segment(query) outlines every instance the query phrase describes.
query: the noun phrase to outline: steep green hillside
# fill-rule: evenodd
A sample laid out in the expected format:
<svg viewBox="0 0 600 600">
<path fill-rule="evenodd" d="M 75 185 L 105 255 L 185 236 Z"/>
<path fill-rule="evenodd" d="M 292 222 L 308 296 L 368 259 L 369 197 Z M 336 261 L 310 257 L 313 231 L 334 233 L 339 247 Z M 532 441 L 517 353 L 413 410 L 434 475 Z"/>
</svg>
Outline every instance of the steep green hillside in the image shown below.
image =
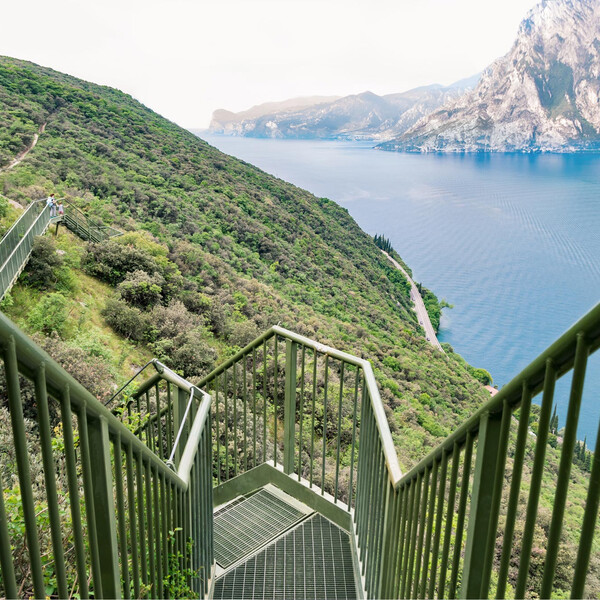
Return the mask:
<svg viewBox="0 0 600 600">
<path fill-rule="evenodd" d="M 86 272 L 120 289 L 109 291 L 115 298 L 104 297 L 104 321 L 133 342 L 149 345 L 151 354 L 173 354 L 171 334 L 179 326 L 195 331 L 180 343 L 206 347 L 204 365 L 183 356 L 173 365 L 194 376 L 274 323 L 373 360 L 402 462 L 405 469 L 487 397 L 480 384 L 469 375 L 460 357 L 437 353 L 419 336 L 406 287 L 372 241 L 341 207 L 326 199 L 319 198 L 220 152 L 120 92 L 85 82 L 27 63 L 3 57 L 0 62 L 0 160 L 5 165 L 30 143 L 34 132 L 46 124 L 36 146 L 19 166 L 0 174 L 0 193 L 23 204 L 52 191 L 124 230 L 139 233 L 85 252 L 80 262 Z M 175 329 L 153 330 L 148 323 L 169 314 Z M 67 329 L 60 334 L 67 343 L 76 338 L 78 332 Z M 70 303 L 68 291 L 57 289 Z M 156 293 L 139 293 L 154 287 Z"/>
<path fill-rule="evenodd" d="M 455 353 L 441 354 L 424 341 L 410 306 L 408 286 L 372 241 L 341 207 L 268 175 L 253 166 L 227 156 L 118 91 L 88 83 L 21 61 L 0 57 L 0 232 L 18 215 L 7 199 L 25 204 L 52 191 L 126 232 L 112 242 L 88 245 L 65 231 L 39 239 L 28 267 L 1 308 L 99 398 L 104 399 L 153 355 L 191 378 L 198 377 L 274 323 L 372 360 L 403 469 L 408 469 L 488 397 L 468 364 Z M 573 505 L 569 507 L 559 583 L 569 579 L 576 541 L 569 536 L 579 525 L 587 476 L 576 467 L 573 474 Z M 559 449 L 549 448 L 539 535 L 541 545 L 551 506 Z M 31 143 L 45 124 L 36 146 L 17 167 L 2 170 Z M 592 564 L 591 596 L 600 591 L 597 541 Z M 545 550 L 536 547 L 531 579 L 541 576 Z M 530 476 L 526 464 L 524 482 Z"/>
</svg>

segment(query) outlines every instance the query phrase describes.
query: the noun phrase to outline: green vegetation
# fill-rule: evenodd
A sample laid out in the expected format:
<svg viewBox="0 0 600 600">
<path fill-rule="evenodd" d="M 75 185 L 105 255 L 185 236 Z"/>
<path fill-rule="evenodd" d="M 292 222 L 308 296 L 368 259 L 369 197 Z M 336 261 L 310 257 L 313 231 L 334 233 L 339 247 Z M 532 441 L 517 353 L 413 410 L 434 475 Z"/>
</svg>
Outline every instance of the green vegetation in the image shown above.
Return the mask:
<svg viewBox="0 0 600 600">
<path fill-rule="evenodd" d="M 56 331 L 65 343 L 74 344 L 82 329 L 118 340 L 117 359 L 113 353 L 109 365 L 115 372 L 115 384 L 130 376 L 129 365 L 142 362 L 128 359 L 130 348 L 145 355 L 159 355 L 187 375 L 200 374 L 274 323 L 373 360 L 384 383 L 382 393 L 403 466 L 407 468 L 438 442 L 437 435 L 418 425 L 433 418 L 445 429 L 451 428 L 487 398 L 458 357 L 443 358 L 421 338 L 411 305 L 407 283 L 342 208 L 225 155 L 116 90 L 98 86 L 20 61 L 0 58 L 0 93 L 5 129 L 10 129 L 25 109 L 33 127 L 48 123 L 33 152 L 17 167 L 0 175 L 0 193 L 23 204 L 52 191 L 127 233 L 113 242 L 88 247 L 76 242 L 78 263 L 69 266 L 77 288 L 70 291 L 58 281 L 47 290 L 65 295 L 69 315 L 64 331 Z M 31 309 L 47 292 L 32 285 L 20 285 L 12 291 L 14 305 L 5 310 L 30 332 L 38 330 L 28 319 Z M 173 341 L 171 323 L 187 323 L 185 339 Z M 165 315 L 169 315 L 164 327 L 146 326 L 155 314 Z M 191 349 L 201 344 L 202 363 L 190 361 Z M 400 366 L 396 371 L 382 363 L 385 356 L 397 359 Z M 431 404 L 412 403 L 424 393 L 432 399 Z M 83 298 L 91 285 L 96 289 L 93 300 Z M 73 236 L 59 236 L 61 247 Z M 82 325 L 92 318 L 92 327 Z"/>
<path fill-rule="evenodd" d="M 472 368 L 455 352 L 439 353 L 423 339 L 412 311 L 408 283 L 344 209 L 222 153 L 116 90 L 88 83 L 21 61 L 0 57 L 0 167 L 25 148 L 42 123 L 47 125 L 35 148 L 19 166 L 0 174 L 0 227 L 9 227 L 17 212 L 3 197 L 25 204 L 51 191 L 126 233 L 111 242 L 88 245 L 62 230 L 39 241 L 26 272 L 3 303 L 3 310 L 101 400 L 106 399 L 143 364 L 155 355 L 187 377 L 199 377 L 275 323 L 372 361 L 402 468 L 408 470 L 489 397 L 481 385 L 492 381 L 487 371 Z M 568 519 L 581 519 L 585 474 L 578 467 L 573 474 L 576 508 L 568 512 Z M 443 305 L 431 291 L 420 287 L 436 330 Z M 552 504 L 552 478 L 549 474 L 540 510 L 548 512 Z M 549 449 L 549 473 L 557 465 L 561 446 Z M 338 427 L 333 415 L 326 414 L 328 432 Z M 571 528 L 565 525 L 567 550 L 572 550 Z M 3 463 L 2 481 L 9 481 L 10 466 Z M 543 568 L 543 552 L 531 568 Z M 5 404 L 3 383 L 0 387 L 0 403 Z M 323 416 L 323 405 L 314 408 Z M 392 257 L 402 260 L 390 247 Z"/>
</svg>

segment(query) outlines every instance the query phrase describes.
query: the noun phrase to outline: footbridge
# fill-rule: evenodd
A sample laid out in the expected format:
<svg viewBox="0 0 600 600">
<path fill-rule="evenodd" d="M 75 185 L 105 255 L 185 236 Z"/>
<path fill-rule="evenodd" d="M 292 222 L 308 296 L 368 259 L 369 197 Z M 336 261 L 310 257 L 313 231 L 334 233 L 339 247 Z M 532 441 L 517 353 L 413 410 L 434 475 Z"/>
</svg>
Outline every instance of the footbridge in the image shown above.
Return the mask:
<svg viewBox="0 0 600 600">
<path fill-rule="evenodd" d="M 576 541 L 577 554 L 568 573 L 568 590 L 557 588 L 556 573 L 563 541 L 565 512 L 571 510 L 570 488 L 584 378 L 589 357 L 600 346 L 600 304 L 561 337 L 409 471 L 401 469 L 370 362 L 279 327 L 273 327 L 198 382 L 187 381 L 157 361 L 151 361 L 104 406 L 2 314 L 0 340 L 3 366 L 2 394 L 4 422 L 0 469 L 0 595 L 6 597 L 157 598 L 450 598 L 519 597 L 584 596 L 595 542 L 600 491 L 600 445 L 596 446 L 576 529 L 565 532 Z M 560 464 L 552 476 L 551 492 L 543 484 L 548 476 L 549 430 L 557 378 L 569 376 L 568 416 L 560 447 Z M 40 232 L 52 222 L 42 206 L 34 205 L 26 229 Z M 539 524 L 540 494 L 551 493 L 553 504 L 548 526 Z M 542 577 L 532 581 L 530 565 L 541 544 L 546 554 Z M 536 435 L 531 435 L 532 400 L 541 400 Z"/>
<path fill-rule="evenodd" d="M 43 234 L 51 224 L 57 224 L 62 223 L 69 229 L 86 241 L 99 242 L 121 234 L 121 232 L 87 217 L 80 209 L 68 202 L 64 202 L 64 215 L 52 216 L 50 208 L 46 203 L 46 199 L 34 201 L 29 205 L 0 241 L 0 299 L 2 299 L 15 283 L 30 257 L 35 237 Z"/>
</svg>

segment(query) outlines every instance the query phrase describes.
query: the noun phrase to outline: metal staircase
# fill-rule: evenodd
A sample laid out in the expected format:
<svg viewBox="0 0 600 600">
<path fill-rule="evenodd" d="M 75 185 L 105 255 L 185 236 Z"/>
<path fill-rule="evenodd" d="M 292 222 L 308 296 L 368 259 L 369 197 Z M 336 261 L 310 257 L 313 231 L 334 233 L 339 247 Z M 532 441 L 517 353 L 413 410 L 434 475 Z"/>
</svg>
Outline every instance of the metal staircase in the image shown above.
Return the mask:
<svg viewBox="0 0 600 600">
<path fill-rule="evenodd" d="M 35 237 L 43 234 L 51 224 L 58 224 L 62 222 L 67 228 L 86 241 L 99 242 L 122 234 L 121 232 L 111 227 L 96 223 L 90 219 L 76 207 L 70 203 L 65 202 L 65 214 L 62 216 L 50 217 L 50 209 L 46 204 L 44 199 L 32 202 L 0 241 L 0 301 L 14 284 L 27 263 L 32 250 Z"/>
<path fill-rule="evenodd" d="M 515 597 L 564 595 L 554 584 L 568 493 L 585 372 L 589 356 L 600 347 L 600 308 L 599 304 L 406 474 L 402 473 L 370 362 L 275 326 L 194 385 L 156 361 L 151 361 L 104 406 L 1 314 L 0 337 L 5 380 L 0 386 L 11 419 L 0 458 L 0 595 L 7 597 L 55 595 L 59 597 L 177 597 L 386 598 L 505 597 L 509 583 Z M 568 373 L 571 380 L 568 417 L 560 448 L 561 456 L 553 487 L 553 512 L 544 534 L 545 566 L 541 583 L 530 582 L 530 566 L 548 450 L 548 433 L 557 379 Z M 583 597 L 598 520 L 600 483 L 600 440 L 598 436 L 578 531 L 567 532 L 578 539 L 578 554 L 571 575 L 571 597 Z M 43 209 L 33 209 L 18 231 L 42 230 L 51 222 Z M 542 395 L 536 436 L 530 431 L 529 418 L 533 397 Z M 32 479 L 31 468 L 43 464 L 43 481 Z M 16 248 L 24 237 L 13 232 Z M 517 516 L 526 503 L 520 526 Z"/>
</svg>

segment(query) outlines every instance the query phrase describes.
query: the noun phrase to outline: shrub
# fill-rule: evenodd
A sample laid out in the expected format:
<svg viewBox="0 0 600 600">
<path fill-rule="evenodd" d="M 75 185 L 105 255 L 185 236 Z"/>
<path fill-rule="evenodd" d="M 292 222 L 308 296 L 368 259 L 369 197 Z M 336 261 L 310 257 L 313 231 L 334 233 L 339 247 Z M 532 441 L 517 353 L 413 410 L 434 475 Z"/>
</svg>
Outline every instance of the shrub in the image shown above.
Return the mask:
<svg viewBox="0 0 600 600">
<path fill-rule="evenodd" d="M 95 353 L 91 335 L 86 336 L 89 348 L 77 347 L 60 339 L 56 334 L 46 337 L 36 334 L 33 340 L 40 346 L 74 378 L 97 398 L 102 401 L 107 400 L 112 394 L 114 376 L 104 357 L 100 356 Z"/>
<path fill-rule="evenodd" d="M 151 312 L 151 318 L 159 338 L 174 338 L 182 333 L 203 325 L 203 319 L 199 316 L 189 312 L 181 301 L 173 301 L 167 306 L 156 306 Z"/>
<path fill-rule="evenodd" d="M 164 280 L 160 274 L 150 275 L 144 271 L 137 270 L 126 276 L 125 280 L 118 285 L 118 290 L 122 299 L 134 306 L 145 309 L 160 302 L 162 297 L 162 287 L 164 284 Z"/>
<path fill-rule="evenodd" d="M 179 335 L 172 337 L 166 337 L 159 340 L 151 346 L 159 359 L 170 368 L 181 371 L 186 378 L 207 374 L 214 366 L 217 355 L 215 350 L 209 346 L 205 339 L 205 330 L 199 327 L 191 330 L 182 330 Z"/>
<path fill-rule="evenodd" d="M 39 236 L 34 239 L 31 256 L 26 268 L 25 275 L 27 284 L 38 289 L 48 289 L 54 286 L 59 279 L 58 272 L 63 264 L 63 259 L 61 255 L 57 254 L 54 241 L 51 237 L 45 236 Z"/>
<path fill-rule="evenodd" d="M 67 308 L 68 304 L 67 299 L 60 293 L 54 292 L 43 297 L 30 313 L 28 320 L 31 327 L 48 335 L 55 333 L 63 335 L 68 314 Z"/>
<path fill-rule="evenodd" d="M 141 270 L 151 274 L 160 270 L 158 264 L 149 254 L 132 246 L 118 244 L 112 241 L 109 241 L 97 244 L 90 244 L 86 255 L 83 261 L 86 271 L 90 274 L 112 285 L 116 285 L 124 280 L 128 274 Z"/>
<path fill-rule="evenodd" d="M 129 306 L 126 302 L 116 299 L 110 299 L 106 304 L 102 313 L 107 323 L 116 331 L 127 338 L 136 341 L 142 341 L 149 335 L 150 325 L 148 315 L 136 307 Z"/>
</svg>

